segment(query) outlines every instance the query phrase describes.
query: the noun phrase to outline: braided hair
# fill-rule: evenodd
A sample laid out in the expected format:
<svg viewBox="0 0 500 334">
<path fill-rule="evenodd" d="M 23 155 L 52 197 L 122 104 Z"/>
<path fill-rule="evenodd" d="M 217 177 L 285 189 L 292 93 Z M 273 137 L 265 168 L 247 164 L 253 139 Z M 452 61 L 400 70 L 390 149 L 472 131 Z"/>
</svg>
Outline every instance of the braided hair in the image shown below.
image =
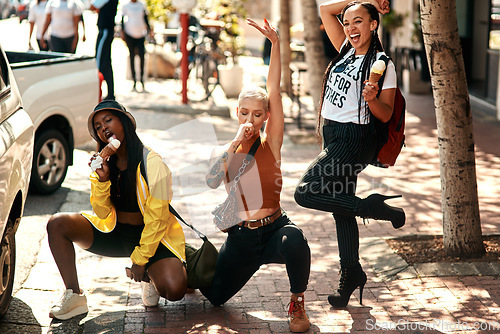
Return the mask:
<svg viewBox="0 0 500 334">
<path fill-rule="evenodd" d="M 377 31 L 380 23 L 380 18 L 379 13 L 375 6 L 368 2 L 362 1 L 353 1 L 344 7 L 340 15 L 340 22 L 343 24 L 344 15 L 347 10 L 352 7 L 358 5 L 366 9 L 370 16 L 370 19 L 377 22 L 377 27 L 372 33 L 372 35 L 369 48 L 362 61 L 360 81 L 362 83 L 368 79 L 371 66 L 376 61 L 377 52 L 383 52 L 384 50 Z M 321 98 L 318 113 L 317 133 L 318 139 L 321 143 L 321 112 L 328 78 L 333 67 L 350 52 L 353 47 L 351 43 L 348 41 L 343 46 L 338 55 L 328 65 L 323 78 Z M 362 89 L 360 92 L 358 99 L 358 120 L 369 117 L 369 110 L 367 104 L 362 102 Z"/>
</svg>

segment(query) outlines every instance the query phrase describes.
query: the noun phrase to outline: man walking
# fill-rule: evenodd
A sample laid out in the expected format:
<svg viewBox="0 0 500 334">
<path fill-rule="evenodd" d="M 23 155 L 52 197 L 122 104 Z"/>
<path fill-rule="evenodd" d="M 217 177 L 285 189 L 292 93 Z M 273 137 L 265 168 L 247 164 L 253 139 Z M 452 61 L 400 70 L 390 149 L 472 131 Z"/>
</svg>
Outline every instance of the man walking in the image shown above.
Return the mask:
<svg viewBox="0 0 500 334">
<path fill-rule="evenodd" d="M 93 0 L 91 7 L 92 10 L 98 13 L 98 18 L 97 22 L 98 30 L 98 35 L 96 43 L 96 60 L 99 72 L 102 74 L 107 85 L 107 96 L 103 99 L 115 99 L 114 92 L 114 87 L 113 72 L 111 60 L 111 45 L 114 37 L 115 17 L 117 12 L 118 0 Z"/>
</svg>

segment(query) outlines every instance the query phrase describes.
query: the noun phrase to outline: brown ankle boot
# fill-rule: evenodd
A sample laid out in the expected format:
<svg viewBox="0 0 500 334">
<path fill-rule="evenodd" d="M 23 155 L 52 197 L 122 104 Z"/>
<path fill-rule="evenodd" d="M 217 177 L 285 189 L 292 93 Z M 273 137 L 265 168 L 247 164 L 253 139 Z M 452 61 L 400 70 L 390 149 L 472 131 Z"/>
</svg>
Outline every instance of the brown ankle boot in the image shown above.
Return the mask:
<svg viewBox="0 0 500 334">
<path fill-rule="evenodd" d="M 291 300 L 289 304 L 289 308 L 288 315 L 290 319 L 289 326 L 291 332 L 305 332 L 309 330 L 310 324 L 309 320 L 306 314 L 304 304 L 304 297 L 300 296 L 292 295 Z"/>
</svg>

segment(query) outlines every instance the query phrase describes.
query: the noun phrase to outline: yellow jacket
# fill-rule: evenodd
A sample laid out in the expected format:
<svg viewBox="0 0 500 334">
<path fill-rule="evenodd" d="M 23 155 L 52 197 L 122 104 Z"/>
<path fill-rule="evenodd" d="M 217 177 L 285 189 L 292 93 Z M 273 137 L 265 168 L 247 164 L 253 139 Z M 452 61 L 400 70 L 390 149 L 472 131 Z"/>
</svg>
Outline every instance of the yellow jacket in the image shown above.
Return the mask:
<svg viewBox="0 0 500 334">
<path fill-rule="evenodd" d="M 169 206 L 172 196 L 172 179 L 170 170 L 159 155 L 145 148 L 145 154 L 147 182 L 141 174 L 140 163 L 137 169 L 137 198 L 145 226 L 141 236 L 140 242 L 131 255 L 132 262 L 138 265 L 145 265 L 154 254 L 160 242 L 176 255 L 185 264 L 185 238 L 182 228 L 175 217 L 169 210 Z M 97 173 L 93 172 L 90 176 L 91 184 L 91 192 L 90 201 L 95 215 L 82 213 L 97 229 L 105 233 L 113 230 L 116 225 L 116 211 L 110 199 L 110 181 L 99 182 Z"/>
</svg>

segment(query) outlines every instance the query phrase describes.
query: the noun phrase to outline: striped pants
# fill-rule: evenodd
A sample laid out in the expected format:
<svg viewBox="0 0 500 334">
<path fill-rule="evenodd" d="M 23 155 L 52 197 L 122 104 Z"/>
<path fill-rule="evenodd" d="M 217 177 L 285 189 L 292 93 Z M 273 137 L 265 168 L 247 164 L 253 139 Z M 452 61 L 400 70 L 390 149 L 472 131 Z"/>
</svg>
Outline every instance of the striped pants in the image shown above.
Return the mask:
<svg viewBox="0 0 500 334">
<path fill-rule="evenodd" d="M 335 219 L 341 267 L 349 268 L 359 264 L 359 232 L 356 220 L 357 210 L 361 199 L 355 196 L 358 175 L 373 159 L 376 149 L 376 140 L 375 135 L 371 134 L 370 125 L 363 125 L 351 123 L 340 123 L 326 120 L 323 129 L 323 150 L 312 163 L 301 178 L 295 192 L 295 199 L 298 204 L 304 207 L 333 213 L 334 221 Z"/>
</svg>

